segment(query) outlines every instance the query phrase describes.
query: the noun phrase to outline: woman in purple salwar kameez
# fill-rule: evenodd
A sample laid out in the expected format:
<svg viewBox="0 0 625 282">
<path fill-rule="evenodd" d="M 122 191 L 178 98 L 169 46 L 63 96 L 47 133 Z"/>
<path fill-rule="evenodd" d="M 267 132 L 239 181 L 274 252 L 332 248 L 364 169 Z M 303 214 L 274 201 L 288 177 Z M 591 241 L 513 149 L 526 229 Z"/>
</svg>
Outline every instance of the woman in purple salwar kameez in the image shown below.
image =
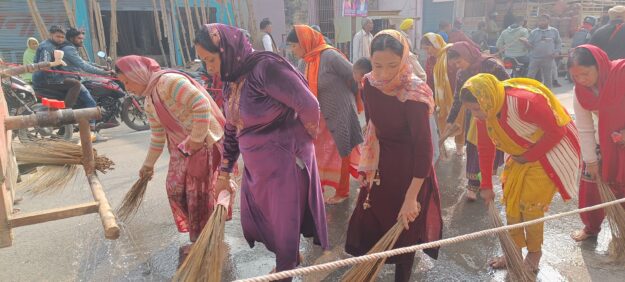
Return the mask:
<svg viewBox="0 0 625 282">
<path fill-rule="evenodd" d="M 256 242 L 261 242 L 276 255 L 276 270 L 281 271 L 294 268 L 301 262 L 299 254 L 300 233 L 307 237 L 314 237 L 314 243 L 328 249 L 327 230 L 323 197 L 314 152 L 313 139 L 317 133 L 320 114 L 318 102 L 308 88 L 305 79 L 283 58 L 271 52 L 254 52 L 249 42 L 240 29 L 222 24 L 203 25 L 197 35 L 195 45 L 198 55 L 206 64 L 208 73 L 220 73 L 223 81 L 228 83 L 223 90 L 226 99 L 225 110 L 227 122 L 225 128 L 224 160 L 215 193 L 230 188 L 229 175 L 241 153 L 245 165 L 241 190 L 241 219 L 244 235 L 251 247 Z"/>
</svg>

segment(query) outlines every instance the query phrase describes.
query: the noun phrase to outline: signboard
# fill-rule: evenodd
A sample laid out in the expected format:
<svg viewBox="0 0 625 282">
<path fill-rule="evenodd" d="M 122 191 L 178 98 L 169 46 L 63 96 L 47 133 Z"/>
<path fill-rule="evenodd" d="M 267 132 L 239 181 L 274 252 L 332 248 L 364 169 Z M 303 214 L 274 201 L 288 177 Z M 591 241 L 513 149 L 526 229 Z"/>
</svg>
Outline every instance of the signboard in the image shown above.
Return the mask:
<svg viewBox="0 0 625 282">
<path fill-rule="evenodd" d="M 342 16 L 351 17 L 366 17 L 368 12 L 368 4 L 369 0 L 343 0 L 343 7 L 342 12 L 343 10 Z"/>
</svg>

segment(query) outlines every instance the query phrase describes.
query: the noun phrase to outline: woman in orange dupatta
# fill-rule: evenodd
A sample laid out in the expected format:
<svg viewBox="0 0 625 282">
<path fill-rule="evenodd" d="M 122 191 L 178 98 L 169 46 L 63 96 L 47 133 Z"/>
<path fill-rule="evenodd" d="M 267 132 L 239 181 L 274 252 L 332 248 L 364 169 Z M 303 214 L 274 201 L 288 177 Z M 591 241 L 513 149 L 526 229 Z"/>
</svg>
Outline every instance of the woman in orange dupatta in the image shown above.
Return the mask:
<svg viewBox="0 0 625 282">
<path fill-rule="evenodd" d="M 357 91 L 357 83 L 353 80 L 352 65 L 341 52 L 326 43 L 322 34 L 305 25 L 296 25 L 286 38 L 295 56 L 302 59 L 305 64 L 304 72 L 309 84 L 310 90 L 318 99 L 322 116 L 319 127 L 319 134 L 314 144 L 322 185 L 333 187 L 336 191 L 335 195 L 325 201 L 329 204 L 336 204 L 345 200 L 349 195 L 349 175 L 357 176 L 356 166 L 358 162 L 358 151 L 354 148 L 363 141 L 360 125 L 356 111 L 355 98 Z"/>
</svg>

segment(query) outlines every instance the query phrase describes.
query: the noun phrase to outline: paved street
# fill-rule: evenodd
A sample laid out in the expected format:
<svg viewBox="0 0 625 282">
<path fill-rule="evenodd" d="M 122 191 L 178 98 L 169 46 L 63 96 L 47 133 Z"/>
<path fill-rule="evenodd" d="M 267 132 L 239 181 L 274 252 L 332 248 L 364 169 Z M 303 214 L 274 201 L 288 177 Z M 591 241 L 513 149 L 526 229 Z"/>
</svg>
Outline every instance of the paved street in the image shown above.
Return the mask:
<svg viewBox="0 0 625 282">
<path fill-rule="evenodd" d="M 158 163 L 154 180 L 150 183 L 144 203 L 134 220 L 122 225 L 122 235 L 118 241 L 104 241 L 99 216 L 90 215 L 14 229 L 14 246 L 0 250 L 0 281 L 170 281 L 177 265 L 178 247 L 187 242 L 188 236 L 177 232 L 167 200 L 164 187 L 167 166 L 165 154 Z M 597 240 L 577 244 L 568 235 L 582 225 L 578 217 L 570 217 L 563 220 L 546 223 L 544 254 L 539 275 L 539 281 L 623 281 L 625 267 L 621 264 L 611 263 L 606 254 L 610 237 L 607 224 Z M 496 237 L 487 237 L 443 248 L 437 262 L 419 253 L 413 281 L 505 281 L 505 271 L 494 271 L 486 266 L 487 259 L 501 252 Z M 469 203 L 464 200 L 463 160 L 453 156 L 440 162 L 437 168 L 444 218 L 444 237 L 450 237 L 490 228 L 486 211 L 481 201 Z M 123 196 L 136 179 L 148 146 L 149 132 L 135 132 L 124 126 L 104 132 L 113 139 L 96 145 L 98 153 L 106 155 L 116 162 L 116 169 L 101 177 L 108 197 L 114 207 L 118 206 Z M 274 267 L 274 257 L 259 243 L 251 250 L 243 238 L 237 204 L 234 219 L 226 224 L 226 241 L 229 248 L 229 258 L 224 270 L 224 281 L 266 274 Z M 353 188 L 348 202 L 326 208 L 332 251 L 321 258 L 322 251 L 308 240 L 303 240 L 301 250 L 305 257 L 304 265 L 349 257 L 342 251 L 346 226 L 358 192 Z M 60 193 L 35 197 L 22 193 L 24 200 L 16 207 L 26 212 L 80 203 L 92 200 L 85 178 L 80 176 L 74 184 Z M 556 195 L 550 214 L 577 208 L 577 201 L 565 203 Z M 337 281 L 345 270 L 341 270 L 327 275 L 321 274 L 306 277 L 306 281 Z M 571 85 L 556 90 L 561 101 L 570 109 L 572 104 Z M 393 281 L 393 268 L 386 266 L 379 281 Z"/>
</svg>

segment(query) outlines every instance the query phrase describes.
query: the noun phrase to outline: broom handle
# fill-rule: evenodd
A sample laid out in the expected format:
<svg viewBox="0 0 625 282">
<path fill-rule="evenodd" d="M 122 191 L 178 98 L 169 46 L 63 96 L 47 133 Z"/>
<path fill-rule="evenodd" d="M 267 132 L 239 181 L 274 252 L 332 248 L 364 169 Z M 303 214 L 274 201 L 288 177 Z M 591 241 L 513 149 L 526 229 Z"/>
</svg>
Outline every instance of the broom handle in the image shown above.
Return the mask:
<svg viewBox="0 0 625 282">
<path fill-rule="evenodd" d="M 89 120 L 83 119 L 79 121 L 80 136 L 83 153 L 83 165 L 92 193 L 94 200 L 99 203 L 98 210 L 103 226 L 105 233 L 105 238 L 113 240 L 119 238 L 120 230 L 112 209 L 107 199 L 102 187 L 103 187 L 99 179 L 95 173 L 95 162 L 91 140 L 91 134 Z"/>
</svg>

